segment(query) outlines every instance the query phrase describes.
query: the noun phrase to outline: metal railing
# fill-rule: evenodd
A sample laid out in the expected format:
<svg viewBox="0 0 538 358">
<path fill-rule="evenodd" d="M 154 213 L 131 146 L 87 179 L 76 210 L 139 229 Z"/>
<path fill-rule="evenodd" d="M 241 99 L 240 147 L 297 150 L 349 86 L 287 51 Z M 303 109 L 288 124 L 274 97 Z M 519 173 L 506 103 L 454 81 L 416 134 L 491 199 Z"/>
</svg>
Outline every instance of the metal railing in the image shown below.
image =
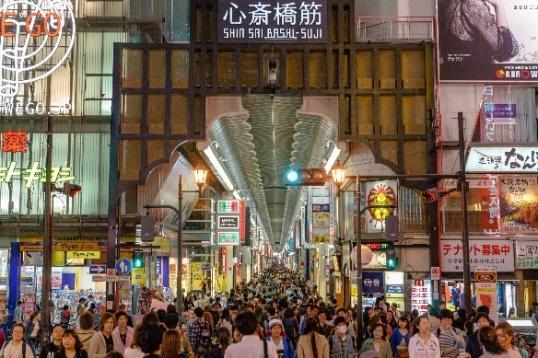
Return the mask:
<svg viewBox="0 0 538 358">
<path fill-rule="evenodd" d="M 435 17 L 408 17 L 404 16 L 396 17 L 372 16 L 361 16 L 357 18 L 356 25 L 357 42 L 364 42 L 370 41 L 379 42 L 408 41 L 435 41 L 436 37 Z"/>
</svg>

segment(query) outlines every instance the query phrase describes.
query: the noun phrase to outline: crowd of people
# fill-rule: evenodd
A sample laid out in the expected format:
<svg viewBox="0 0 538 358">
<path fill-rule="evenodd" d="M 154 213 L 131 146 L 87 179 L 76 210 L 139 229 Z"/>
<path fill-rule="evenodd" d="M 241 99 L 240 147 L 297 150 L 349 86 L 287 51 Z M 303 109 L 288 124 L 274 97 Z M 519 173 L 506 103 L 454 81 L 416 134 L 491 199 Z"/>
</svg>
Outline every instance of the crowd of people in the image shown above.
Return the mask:
<svg viewBox="0 0 538 358">
<path fill-rule="evenodd" d="M 195 302 L 190 295 L 185 298 L 185 311 L 180 315 L 172 303 L 168 308 L 146 313 L 135 326 L 132 318 L 123 310 L 114 313 L 101 309 L 79 309 L 76 330 L 63 322 L 52 327 L 51 341 L 41 346 L 41 331 L 38 314 L 33 315 L 26 324 L 17 321 L 11 332 L 11 338 L 2 344 L 0 358 L 78 358 L 330 358 L 374 357 L 385 358 L 399 357 L 422 358 L 457 358 L 470 357 L 529 358 L 532 350 L 518 345 L 513 328 L 506 322 L 495 323 L 490 319 L 487 307 L 482 307 L 470 312 L 463 309 L 453 313 L 442 304 L 439 309 L 420 316 L 417 311 L 408 313 L 400 312 L 397 306 L 386 303 L 383 297 L 377 298 L 375 306 L 364 309 L 360 325 L 355 311 L 337 305 L 336 300 L 323 300 L 315 287 L 304 281 L 282 266 L 274 266 L 248 284 L 239 285 L 228 295 Z"/>
</svg>

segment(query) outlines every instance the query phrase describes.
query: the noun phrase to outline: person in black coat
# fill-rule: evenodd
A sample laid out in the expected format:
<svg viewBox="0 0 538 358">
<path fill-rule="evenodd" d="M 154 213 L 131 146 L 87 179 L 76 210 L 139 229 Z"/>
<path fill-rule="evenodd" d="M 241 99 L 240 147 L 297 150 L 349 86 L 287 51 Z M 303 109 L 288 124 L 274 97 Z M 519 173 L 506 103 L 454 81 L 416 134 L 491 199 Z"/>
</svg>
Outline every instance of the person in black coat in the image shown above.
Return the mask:
<svg viewBox="0 0 538 358">
<path fill-rule="evenodd" d="M 471 355 L 471 358 L 477 358 L 481 356 L 484 352 L 482 346 L 479 341 L 478 336 L 478 331 L 483 327 L 490 325 L 490 321 L 488 316 L 484 313 L 479 313 L 476 317 L 474 323 L 478 326 L 478 330 L 469 335 L 469 339 L 466 347 L 466 351 Z"/>
<path fill-rule="evenodd" d="M 83 348 L 83 346 L 78 336 L 74 330 L 66 330 L 64 335 L 62 339 L 62 348 L 58 351 L 54 353 L 54 358 L 88 358 L 88 354 Z"/>
<path fill-rule="evenodd" d="M 52 341 L 46 344 L 42 347 L 40 351 L 39 358 L 52 358 L 55 353 L 61 349 L 62 345 L 62 339 L 64 335 L 65 331 L 63 327 L 59 324 L 57 324 L 53 327 L 52 334 Z"/>
</svg>

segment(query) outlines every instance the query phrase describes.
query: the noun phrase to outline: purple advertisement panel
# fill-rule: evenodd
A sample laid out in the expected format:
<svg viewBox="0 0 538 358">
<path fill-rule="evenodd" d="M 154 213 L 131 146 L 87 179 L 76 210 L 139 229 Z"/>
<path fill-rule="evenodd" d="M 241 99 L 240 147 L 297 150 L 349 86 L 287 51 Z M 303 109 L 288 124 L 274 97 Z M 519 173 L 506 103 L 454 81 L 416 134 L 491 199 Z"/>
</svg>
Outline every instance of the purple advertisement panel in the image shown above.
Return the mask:
<svg viewBox="0 0 538 358">
<path fill-rule="evenodd" d="M 498 124 L 515 124 L 517 116 L 516 109 L 516 104 L 507 104 L 491 103 L 487 103 L 483 105 L 486 118 L 488 121 Z"/>
<path fill-rule="evenodd" d="M 534 29 L 538 12 L 538 0 L 506 0 L 500 1 L 478 0 L 438 0 L 440 67 L 440 76 L 443 81 L 506 82 L 533 82 L 538 80 L 538 43 Z"/>
<path fill-rule="evenodd" d="M 365 271 L 361 274 L 363 274 L 362 287 L 363 291 L 363 295 L 371 294 L 384 293 L 384 272 L 377 272 Z"/>
<path fill-rule="evenodd" d="M 327 43 L 327 0 L 291 0 L 281 1 L 267 0 L 263 1 L 257 0 L 218 0 L 217 24 L 218 30 L 218 42 L 225 43 L 296 42 L 311 43 Z"/>
</svg>

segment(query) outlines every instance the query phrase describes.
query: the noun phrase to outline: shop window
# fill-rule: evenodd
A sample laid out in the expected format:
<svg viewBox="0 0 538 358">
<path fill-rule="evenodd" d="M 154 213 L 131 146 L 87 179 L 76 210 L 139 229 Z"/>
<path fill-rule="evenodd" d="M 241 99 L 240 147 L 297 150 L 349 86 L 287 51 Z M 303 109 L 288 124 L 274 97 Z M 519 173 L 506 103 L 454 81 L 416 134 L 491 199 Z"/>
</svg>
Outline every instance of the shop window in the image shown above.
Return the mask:
<svg viewBox="0 0 538 358">
<path fill-rule="evenodd" d="M 142 95 L 129 95 L 123 95 L 122 101 L 121 118 L 121 129 L 122 133 L 139 133 L 142 114 Z"/>
<path fill-rule="evenodd" d="M 327 88 L 327 82 L 326 78 L 327 73 L 326 52 L 311 52 L 309 55 L 309 84 L 311 88 L 318 89 Z"/>
<path fill-rule="evenodd" d="M 173 50 L 171 56 L 172 56 L 171 60 L 172 66 L 171 65 L 172 87 L 174 88 L 185 89 L 189 87 L 189 57 L 188 51 L 184 50 Z"/>
<path fill-rule="evenodd" d="M 150 50 L 149 53 L 148 77 L 149 83 L 149 88 L 164 88 L 166 81 L 166 60 L 165 62 L 166 50 Z"/>
<path fill-rule="evenodd" d="M 241 87 L 248 88 L 254 88 L 258 86 L 258 52 L 241 52 L 241 58 L 240 73 Z"/>
<path fill-rule="evenodd" d="M 218 84 L 219 88 L 231 88 L 235 86 L 236 64 L 235 58 L 233 52 L 218 52 L 218 67 L 217 72 Z"/>
<path fill-rule="evenodd" d="M 303 87 L 303 77 L 304 79 L 303 70 L 303 65 L 304 67 L 303 58 L 303 52 L 288 52 L 286 58 L 286 81 L 288 88 L 298 89 Z"/>
</svg>

